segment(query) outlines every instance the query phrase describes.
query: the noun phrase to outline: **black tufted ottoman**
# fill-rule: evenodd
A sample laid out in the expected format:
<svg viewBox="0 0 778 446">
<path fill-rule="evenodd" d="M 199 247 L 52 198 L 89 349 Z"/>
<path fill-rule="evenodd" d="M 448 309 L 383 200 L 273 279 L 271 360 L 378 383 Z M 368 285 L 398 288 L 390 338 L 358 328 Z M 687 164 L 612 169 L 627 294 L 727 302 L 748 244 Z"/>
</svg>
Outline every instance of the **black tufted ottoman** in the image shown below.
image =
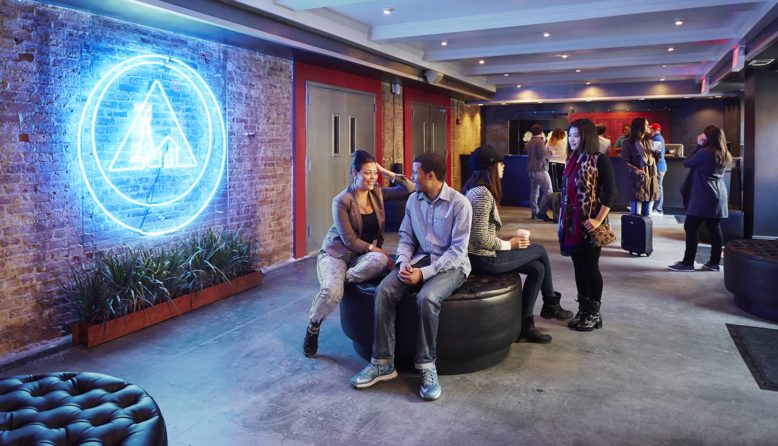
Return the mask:
<svg viewBox="0 0 778 446">
<path fill-rule="evenodd" d="M 166 425 L 156 402 L 141 388 L 114 377 L 95 373 L 53 373 L 44 375 L 24 375 L 5 378 L 0 378 L 0 445 L 139 445 L 167 446 Z"/>
<path fill-rule="evenodd" d="M 472 273 L 461 287 L 442 304 L 437 341 L 437 353 L 436 366 L 440 374 L 451 374 L 468 373 L 495 365 L 506 357 L 512 344 L 518 337 L 521 326 L 521 283 L 519 273 L 507 273 L 495 276 L 479 275 Z M 367 360 L 371 358 L 373 335 L 373 314 L 375 290 L 379 281 L 347 285 L 340 306 L 341 325 L 345 333 L 353 342 L 354 348 L 360 356 Z M 402 300 L 398 306 L 396 325 L 396 340 L 395 363 L 399 369 L 413 369 L 416 340 L 417 319 L 415 293 L 411 293 Z"/>
<path fill-rule="evenodd" d="M 734 301 L 736 305 L 745 311 L 760 317 L 778 322 L 778 266 L 778 240 L 735 240 L 728 243 L 725 248 L 724 265 L 724 279 L 726 288 L 734 294 Z"/>
</svg>

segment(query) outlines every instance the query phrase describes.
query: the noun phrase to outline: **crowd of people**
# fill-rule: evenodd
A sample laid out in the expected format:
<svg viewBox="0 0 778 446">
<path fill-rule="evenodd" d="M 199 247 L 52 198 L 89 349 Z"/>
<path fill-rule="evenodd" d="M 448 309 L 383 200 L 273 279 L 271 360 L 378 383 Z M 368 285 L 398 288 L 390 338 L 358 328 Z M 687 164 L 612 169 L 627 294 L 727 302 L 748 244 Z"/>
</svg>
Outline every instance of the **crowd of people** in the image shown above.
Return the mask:
<svg viewBox="0 0 778 446">
<path fill-rule="evenodd" d="M 404 296 L 415 291 L 418 322 L 414 363 L 421 379 L 419 394 L 423 400 L 436 400 L 442 393 L 435 366 L 437 333 L 441 304 L 463 284 L 472 270 L 486 275 L 513 271 L 526 276 L 521 296 L 521 329 L 516 342 L 549 343 L 553 337 L 536 330 L 533 312 L 538 295 L 542 296 L 541 318 L 563 320 L 573 330 L 588 333 L 603 326 L 601 307 L 603 283 L 599 262 L 602 247 L 597 230 L 607 223 L 617 192 L 611 159 L 602 149 L 602 134 L 591 120 L 581 119 L 569 123 L 559 198 L 558 237 L 561 255 L 571 257 L 574 269 L 578 307 L 576 313 L 562 308 L 560 291 L 555 290 L 548 253 L 542 245 L 530 242 L 530 232 L 523 228 L 507 240 L 498 237 L 503 224 L 498 207 L 502 193 L 503 156 L 488 144 L 475 149 L 470 156 L 472 174 L 459 193 L 445 182 L 446 162 L 439 154 L 425 153 L 412 160 L 413 181 L 383 168 L 370 153 L 358 149 L 352 156 L 351 171 L 353 181 L 332 201 L 334 225 L 326 235 L 316 261 L 320 288 L 312 303 L 302 349 L 308 358 L 316 355 L 321 324 L 340 302 L 346 282 L 362 282 L 383 277 L 376 290 L 374 308 L 374 336 L 371 361 L 350 380 L 359 390 L 398 376 L 394 364 L 396 307 Z M 720 219 L 726 217 L 726 188 L 721 177 L 731 159 L 722 130 L 710 125 L 698 138 L 698 147 L 683 163 L 692 170 L 684 185 L 684 198 L 688 201 L 686 223 L 686 252 L 683 260 L 669 267 L 677 271 L 694 270 L 697 228 L 705 222 L 712 235 L 713 249 L 704 269 L 717 271 L 721 253 Z M 631 209 L 634 214 L 649 215 L 655 201 L 661 206 L 661 178 L 664 144 L 655 144 L 662 127 L 638 117 L 629 127 L 629 134 L 617 141 L 625 167 L 633 179 Z M 527 145 L 532 219 L 551 221 L 547 214 L 552 188 L 548 160 L 558 158 L 565 131 L 556 128 L 547 144 L 541 126 L 535 125 Z M 395 258 L 383 250 L 384 200 L 408 196 Z M 379 173 L 394 181 L 395 186 L 384 188 L 377 183 Z"/>
</svg>

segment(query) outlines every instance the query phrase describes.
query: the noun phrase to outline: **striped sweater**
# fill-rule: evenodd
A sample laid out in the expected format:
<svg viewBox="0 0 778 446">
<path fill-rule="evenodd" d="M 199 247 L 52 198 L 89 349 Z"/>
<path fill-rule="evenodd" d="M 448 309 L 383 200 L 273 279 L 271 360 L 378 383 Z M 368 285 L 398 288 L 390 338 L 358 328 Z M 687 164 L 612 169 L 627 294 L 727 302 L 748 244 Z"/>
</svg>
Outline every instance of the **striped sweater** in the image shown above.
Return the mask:
<svg viewBox="0 0 778 446">
<path fill-rule="evenodd" d="M 489 190 L 484 186 L 478 186 L 469 190 L 465 195 L 470 202 L 473 210 L 471 232 L 468 248 L 468 254 L 473 255 L 489 257 L 495 257 L 498 250 L 510 250 L 510 242 L 500 239 L 497 235 L 502 225 L 495 199 Z"/>
</svg>

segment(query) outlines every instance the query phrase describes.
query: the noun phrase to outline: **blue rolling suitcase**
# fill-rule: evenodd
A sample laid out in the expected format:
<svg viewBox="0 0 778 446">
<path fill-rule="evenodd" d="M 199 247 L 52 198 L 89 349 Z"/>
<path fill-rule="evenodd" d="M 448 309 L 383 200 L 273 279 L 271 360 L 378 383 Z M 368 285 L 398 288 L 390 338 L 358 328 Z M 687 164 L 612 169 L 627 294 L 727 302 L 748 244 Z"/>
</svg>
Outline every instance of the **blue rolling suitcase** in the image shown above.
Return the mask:
<svg viewBox="0 0 778 446">
<path fill-rule="evenodd" d="M 644 254 L 649 257 L 653 251 L 652 230 L 652 222 L 651 218 L 637 215 L 626 214 L 621 216 L 621 230 L 622 234 L 621 247 L 632 255 L 639 255 Z"/>
</svg>

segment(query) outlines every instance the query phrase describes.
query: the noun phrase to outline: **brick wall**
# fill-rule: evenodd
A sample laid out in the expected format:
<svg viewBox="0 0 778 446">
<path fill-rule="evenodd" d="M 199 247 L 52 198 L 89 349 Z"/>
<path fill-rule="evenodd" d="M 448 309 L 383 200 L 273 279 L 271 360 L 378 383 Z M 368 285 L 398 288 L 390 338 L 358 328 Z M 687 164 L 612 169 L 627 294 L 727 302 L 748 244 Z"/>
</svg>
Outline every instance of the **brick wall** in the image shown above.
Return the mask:
<svg viewBox="0 0 778 446">
<path fill-rule="evenodd" d="M 467 105 L 463 101 L 452 99 L 452 181 L 453 185 L 457 190 L 461 190 L 462 182 L 468 180 L 461 177 L 460 154 L 470 154 L 475 148 L 481 145 L 481 120 L 480 107 L 477 105 Z"/>
<path fill-rule="evenodd" d="M 133 245 L 165 246 L 203 227 L 241 227 L 256 238 L 263 266 L 289 259 L 292 255 L 291 110 L 291 61 L 97 16 L 27 1 L 0 0 L 0 222 L 0 355 L 64 335 L 70 322 L 59 302 L 59 283 L 74 266 L 91 265 L 95 257 Z M 207 81 L 221 106 L 227 128 L 228 156 L 226 175 L 209 206 L 189 227 L 172 235 L 149 238 L 121 228 L 109 221 L 94 203 L 82 180 L 77 157 L 77 126 L 82 109 L 93 86 L 109 67 L 127 58 L 148 53 L 164 54 L 182 60 L 194 68 Z"/>
</svg>

